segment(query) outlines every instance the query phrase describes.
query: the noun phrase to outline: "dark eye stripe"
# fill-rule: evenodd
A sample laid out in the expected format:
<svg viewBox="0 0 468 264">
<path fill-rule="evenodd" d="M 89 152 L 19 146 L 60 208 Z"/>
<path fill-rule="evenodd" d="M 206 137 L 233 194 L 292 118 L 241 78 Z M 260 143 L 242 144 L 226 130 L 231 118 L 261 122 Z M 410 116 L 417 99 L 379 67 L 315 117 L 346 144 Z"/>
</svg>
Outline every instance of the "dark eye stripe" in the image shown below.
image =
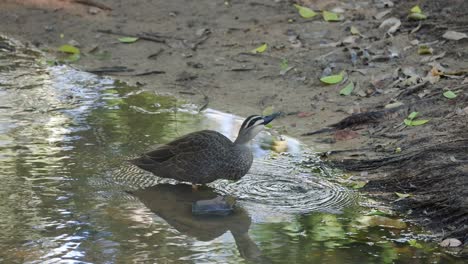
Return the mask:
<svg viewBox="0 0 468 264">
<path fill-rule="evenodd" d="M 251 126 L 252 125 L 261 118 L 263 118 L 257 115 L 252 115 L 248 117 L 247 117 L 243 123 L 242 124 L 240 130 L 242 130 L 246 128 Z M 253 124 L 252 122 L 253 120 Z"/>
</svg>

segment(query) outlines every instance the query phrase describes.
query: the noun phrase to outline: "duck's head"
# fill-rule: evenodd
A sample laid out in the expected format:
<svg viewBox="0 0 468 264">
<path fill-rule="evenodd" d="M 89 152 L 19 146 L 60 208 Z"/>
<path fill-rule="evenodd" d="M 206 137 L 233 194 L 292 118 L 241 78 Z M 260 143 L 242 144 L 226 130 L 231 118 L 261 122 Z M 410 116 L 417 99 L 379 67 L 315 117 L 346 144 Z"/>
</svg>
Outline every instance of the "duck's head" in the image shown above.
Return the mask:
<svg viewBox="0 0 468 264">
<path fill-rule="evenodd" d="M 266 116 L 252 115 L 246 118 L 242 124 L 240 128 L 238 136 L 236 140 L 235 139 L 235 144 L 246 144 L 251 140 L 260 132 L 264 129 L 266 125 L 272 121 L 282 113 L 277 112 L 271 115 Z"/>
</svg>

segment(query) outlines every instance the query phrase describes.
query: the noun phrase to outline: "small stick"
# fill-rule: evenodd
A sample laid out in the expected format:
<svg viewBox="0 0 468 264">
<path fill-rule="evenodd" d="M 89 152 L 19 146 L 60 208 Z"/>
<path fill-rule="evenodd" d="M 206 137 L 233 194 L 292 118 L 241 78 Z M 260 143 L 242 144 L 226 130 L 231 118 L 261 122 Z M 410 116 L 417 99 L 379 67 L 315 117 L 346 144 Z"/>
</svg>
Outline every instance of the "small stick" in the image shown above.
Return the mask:
<svg viewBox="0 0 468 264">
<path fill-rule="evenodd" d="M 74 0 L 74 2 L 84 5 L 95 7 L 96 7 L 103 10 L 112 10 L 112 8 L 104 4 L 97 2 L 93 0 Z"/>
</svg>

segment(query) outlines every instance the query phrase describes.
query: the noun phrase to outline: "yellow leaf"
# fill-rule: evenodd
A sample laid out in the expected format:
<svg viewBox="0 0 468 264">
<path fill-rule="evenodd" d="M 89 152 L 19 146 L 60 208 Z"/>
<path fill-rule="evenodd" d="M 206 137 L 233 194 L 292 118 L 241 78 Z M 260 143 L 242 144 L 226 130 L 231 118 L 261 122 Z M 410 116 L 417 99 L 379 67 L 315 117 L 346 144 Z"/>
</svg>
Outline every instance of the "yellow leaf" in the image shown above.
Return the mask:
<svg viewBox="0 0 468 264">
<path fill-rule="evenodd" d="M 255 54 L 258 53 L 262 53 L 267 50 L 268 45 L 266 43 L 260 46 L 255 49 L 254 48 L 251 52 Z"/>
<path fill-rule="evenodd" d="M 66 44 L 61 46 L 57 49 L 60 51 L 65 53 L 74 54 L 80 54 L 80 50 L 76 47 L 68 44 Z"/>
<path fill-rule="evenodd" d="M 318 14 L 309 8 L 305 7 L 295 4 L 294 5 L 299 12 L 300 15 L 304 18 L 311 18 L 317 15 Z"/>
</svg>

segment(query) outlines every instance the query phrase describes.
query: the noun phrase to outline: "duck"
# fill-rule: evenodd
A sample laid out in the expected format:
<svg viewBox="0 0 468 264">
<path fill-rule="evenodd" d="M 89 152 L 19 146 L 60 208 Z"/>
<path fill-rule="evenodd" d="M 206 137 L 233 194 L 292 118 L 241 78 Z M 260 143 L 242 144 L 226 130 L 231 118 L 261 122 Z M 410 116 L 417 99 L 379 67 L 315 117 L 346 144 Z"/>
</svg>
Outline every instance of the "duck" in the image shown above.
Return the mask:
<svg viewBox="0 0 468 264">
<path fill-rule="evenodd" d="M 212 182 L 219 179 L 224 179 L 236 181 L 242 178 L 251 168 L 253 161 L 253 155 L 248 143 L 259 133 L 264 130 L 265 126 L 278 117 L 282 113 L 274 113 L 268 116 L 252 115 L 244 120 L 239 130 L 237 138 L 233 141 L 217 131 L 211 130 L 203 130 L 190 133 L 158 147 L 144 154 L 137 158 L 129 160 L 133 165 L 152 173 L 158 177 L 174 179 L 180 182 L 186 182 L 191 183 L 194 190 L 197 190 L 198 186 Z"/>
</svg>

